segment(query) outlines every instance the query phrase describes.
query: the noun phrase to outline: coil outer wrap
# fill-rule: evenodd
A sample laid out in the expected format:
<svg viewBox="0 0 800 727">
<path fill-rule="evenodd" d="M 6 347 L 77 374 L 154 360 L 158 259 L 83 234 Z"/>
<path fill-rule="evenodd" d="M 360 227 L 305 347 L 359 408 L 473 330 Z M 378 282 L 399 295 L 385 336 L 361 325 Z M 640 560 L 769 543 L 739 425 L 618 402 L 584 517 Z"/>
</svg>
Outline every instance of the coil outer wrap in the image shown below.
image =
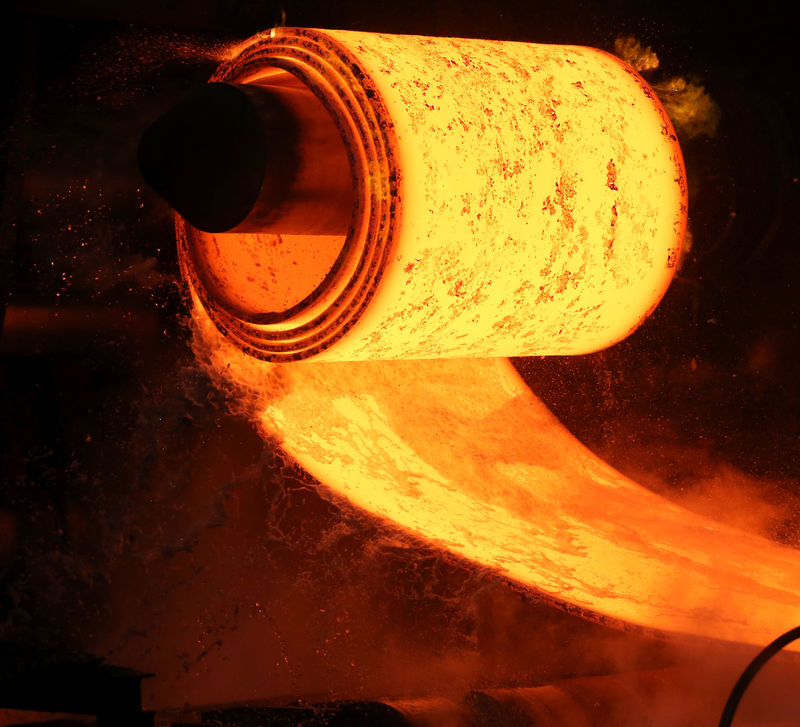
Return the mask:
<svg viewBox="0 0 800 727">
<path fill-rule="evenodd" d="M 626 336 L 649 314 L 663 296 L 678 262 L 686 223 L 686 185 L 680 149 L 668 117 L 647 84 L 627 64 L 601 51 L 582 47 L 283 28 L 254 38 L 214 79 L 250 83 L 277 67 L 297 75 L 326 105 L 342 131 L 358 188 L 352 225 L 336 265 L 316 291 L 286 315 L 246 321 L 220 308 L 201 288 L 198 293 L 218 325 L 251 354 L 276 361 L 313 357 L 331 360 L 573 354 L 603 349 Z M 192 230 L 183 249 L 190 251 Z"/>
</svg>

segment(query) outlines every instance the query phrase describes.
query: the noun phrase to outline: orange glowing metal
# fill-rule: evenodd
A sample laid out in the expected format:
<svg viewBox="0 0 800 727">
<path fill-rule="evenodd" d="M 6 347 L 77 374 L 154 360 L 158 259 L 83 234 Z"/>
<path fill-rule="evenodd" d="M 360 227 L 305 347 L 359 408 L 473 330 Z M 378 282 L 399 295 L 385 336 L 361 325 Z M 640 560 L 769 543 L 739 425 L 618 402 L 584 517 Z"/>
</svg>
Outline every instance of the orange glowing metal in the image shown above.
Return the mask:
<svg viewBox="0 0 800 727">
<path fill-rule="evenodd" d="M 421 361 L 273 364 L 246 355 L 220 335 L 198 304 L 195 312 L 202 353 L 214 370 L 245 390 L 260 429 L 322 483 L 334 499 L 345 499 L 451 551 L 504 574 L 507 578 L 584 614 L 654 629 L 761 644 L 797 623 L 800 598 L 800 560 L 796 551 L 694 514 L 650 492 L 618 473 L 579 443 L 532 394 L 506 359 L 449 359 Z"/>
<path fill-rule="evenodd" d="M 279 91 L 295 85 L 319 96 L 339 129 L 357 189 L 349 234 L 338 238 L 293 238 L 283 243 L 284 258 L 273 254 L 259 238 L 216 236 L 222 253 L 207 259 L 208 237 L 189 229 L 183 249 L 184 264 L 198 295 L 217 324 L 252 354 L 277 362 L 312 357 L 329 360 L 586 353 L 611 345 L 630 333 L 662 298 L 678 261 L 686 220 L 686 192 L 680 150 L 663 108 L 641 78 L 618 58 L 590 48 L 281 28 L 254 39 L 218 71 L 214 80 L 256 84 Z M 262 256 L 272 255 L 273 263 L 307 271 L 299 280 L 268 274 Z M 219 281 L 241 281 L 234 292 L 220 291 Z M 287 289 L 276 301 L 258 287 Z"/>
<path fill-rule="evenodd" d="M 337 496 L 584 614 L 661 630 L 761 643 L 796 623 L 800 596 L 800 564 L 794 551 L 696 516 L 641 488 L 592 455 L 561 426 L 503 359 L 445 358 L 587 352 L 607 346 L 627 335 L 660 300 L 678 262 L 686 215 L 682 162 L 671 126 L 646 84 L 619 59 L 585 48 L 279 28 L 253 40 L 219 71 L 215 80 L 284 85 L 296 78 L 322 100 L 340 131 L 356 185 L 352 224 L 346 236 L 328 238 L 315 257 L 309 240 L 288 241 L 283 266 L 304 266 L 308 275 L 291 277 L 280 292 L 259 293 L 259 268 L 277 264 L 259 236 L 211 237 L 178 222 L 182 265 L 194 297 L 198 350 L 217 374 L 236 383 L 263 431 Z M 215 291 L 201 265 L 220 265 L 216 280 L 254 279 L 236 290 Z M 229 245 L 215 262 L 202 262 L 218 244 Z M 366 361 L 379 358 L 431 358 L 425 361 Z"/>
</svg>

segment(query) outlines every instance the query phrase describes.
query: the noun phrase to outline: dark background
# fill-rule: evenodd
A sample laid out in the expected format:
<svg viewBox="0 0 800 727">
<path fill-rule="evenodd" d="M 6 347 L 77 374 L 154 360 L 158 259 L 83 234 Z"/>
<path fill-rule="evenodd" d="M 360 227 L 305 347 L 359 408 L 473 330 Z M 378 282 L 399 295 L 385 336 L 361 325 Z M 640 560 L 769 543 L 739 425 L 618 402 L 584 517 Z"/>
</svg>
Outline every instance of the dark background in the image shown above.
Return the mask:
<svg viewBox="0 0 800 727">
<path fill-rule="evenodd" d="M 655 84 L 677 75 L 701 84 L 720 110 L 714 135 L 681 136 L 689 178 L 691 245 L 676 279 L 656 313 L 630 339 L 602 353 L 576 358 L 528 359 L 514 362 L 533 388 L 577 436 L 627 474 L 690 507 L 796 547 L 800 542 L 800 448 L 798 178 L 797 22 L 776 4 L 632 3 L 425 0 L 404 3 L 223 0 L 49 1 L 0 4 L 0 108 L 2 207 L 0 222 L 0 310 L 5 314 L 0 353 L 0 639 L 94 652 L 119 663 L 159 671 L 158 704 L 252 698 L 318 690 L 352 694 L 422 688 L 427 672 L 409 678 L 403 662 L 426 658 L 445 675 L 519 683 L 675 661 L 674 653 L 553 613 L 474 569 L 418 544 L 369 546 L 382 532 L 377 524 L 324 502 L 306 478 L 270 450 L 193 365 L 169 211 L 141 181 L 135 162 L 137 140 L 150 122 L 210 75 L 228 44 L 276 24 L 592 45 L 611 50 L 617 37 L 631 34 L 656 51 L 662 66 L 647 77 Z M 204 695 L 204 684 L 245 652 L 240 611 L 269 634 L 287 679 L 267 688 L 254 679 Z M 395 641 L 395 672 L 368 649 L 389 634 Z M 521 647 L 498 622 L 540 634 Z M 302 626 L 277 625 L 293 608 L 311 619 Z M 451 665 L 471 658 L 480 664 L 470 672 Z M 172 597 L 194 578 L 203 588 Z M 341 668 L 355 653 L 361 661 L 353 673 Z M 349 622 L 362 624 L 360 637 L 344 630 Z"/>
</svg>

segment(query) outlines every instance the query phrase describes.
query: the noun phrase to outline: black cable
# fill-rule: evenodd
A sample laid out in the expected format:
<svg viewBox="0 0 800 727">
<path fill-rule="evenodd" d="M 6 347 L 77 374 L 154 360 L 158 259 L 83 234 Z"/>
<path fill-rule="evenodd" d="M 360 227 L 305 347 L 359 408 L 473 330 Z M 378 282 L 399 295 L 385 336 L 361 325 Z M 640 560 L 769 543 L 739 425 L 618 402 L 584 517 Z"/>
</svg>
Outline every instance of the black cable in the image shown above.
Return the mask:
<svg viewBox="0 0 800 727">
<path fill-rule="evenodd" d="M 755 657 L 742 674 L 731 692 L 724 709 L 718 727 L 730 727 L 741 699 L 747 688 L 761 668 L 777 653 L 788 644 L 800 638 L 800 626 L 792 629 L 776 639 L 767 646 Z"/>
</svg>

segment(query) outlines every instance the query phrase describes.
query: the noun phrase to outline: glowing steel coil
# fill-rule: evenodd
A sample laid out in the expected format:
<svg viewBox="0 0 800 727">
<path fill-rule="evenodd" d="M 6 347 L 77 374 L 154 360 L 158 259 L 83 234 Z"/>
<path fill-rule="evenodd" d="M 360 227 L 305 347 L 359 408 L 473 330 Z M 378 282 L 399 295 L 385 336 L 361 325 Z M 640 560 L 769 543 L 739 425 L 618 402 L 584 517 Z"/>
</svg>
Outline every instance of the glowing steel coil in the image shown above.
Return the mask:
<svg viewBox="0 0 800 727">
<path fill-rule="evenodd" d="M 267 300 L 252 277 L 283 249 L 287 271 L 312 244 L 307 238 L 285 241 L 278 236 L 203 234 L 178 220 L 179 248 L 194 300 L 198 351 L 216 375 L 236 383 L 264 432 L 337 496 L 562 604 L 596 618 L 663 630 L 760 643 L 796 623 L 800 596 L 800 564 L 795 551 L 699 517 L 641 488 L 592 455 L 561 426 L 504 360 L 443 357 L 589 351 L 609 345 L 629 332 L 660 299 L 674 270 L 685 223 L 685 188 L 679 151 L 661 107 L 635 73 L 608 55 L 589 49 L 281 28 L 248 41 L 215 78 L 236 83 L 302 82 L 326 105 L 342 134 L 357 185 L 356 204 L 347 238 L 326 238 L 301 291 L 299 275 L 282 292 L 283 310 L 258 310 L 255 302 Z M 214 266 L 218 289 L 240 280 L 244 287 L 215 298 L 204 283 L 203 266 Z M 438 357 L 435 361 L 354 361 L 353 359 Z M 280 363 L 312 356 L 315 361 Z"/>
<path fill-rule="evenodd" d="M 288 86 L 314 93 L 334 118 L 349 157 L 357 194 L 347 237 L 216 235 L 213 239 L 190 228 L 182 246 L 184 264 L 193 286 L 216 323 L 246 351 L 274 362 L 304 358 L 347 360 L 584 353 L 607 347 L 629 334 L 662 298 L 677 264 L 686 221 L 686 190 L 680 149 L 663 108 L 641 78 L 618 58 L 591 48 L 282 28 L 255 38 L 216 73 L 214 80 L 281 90 Z M 292 265 L 305 274 L 291 276 Z"/>
</svg>

